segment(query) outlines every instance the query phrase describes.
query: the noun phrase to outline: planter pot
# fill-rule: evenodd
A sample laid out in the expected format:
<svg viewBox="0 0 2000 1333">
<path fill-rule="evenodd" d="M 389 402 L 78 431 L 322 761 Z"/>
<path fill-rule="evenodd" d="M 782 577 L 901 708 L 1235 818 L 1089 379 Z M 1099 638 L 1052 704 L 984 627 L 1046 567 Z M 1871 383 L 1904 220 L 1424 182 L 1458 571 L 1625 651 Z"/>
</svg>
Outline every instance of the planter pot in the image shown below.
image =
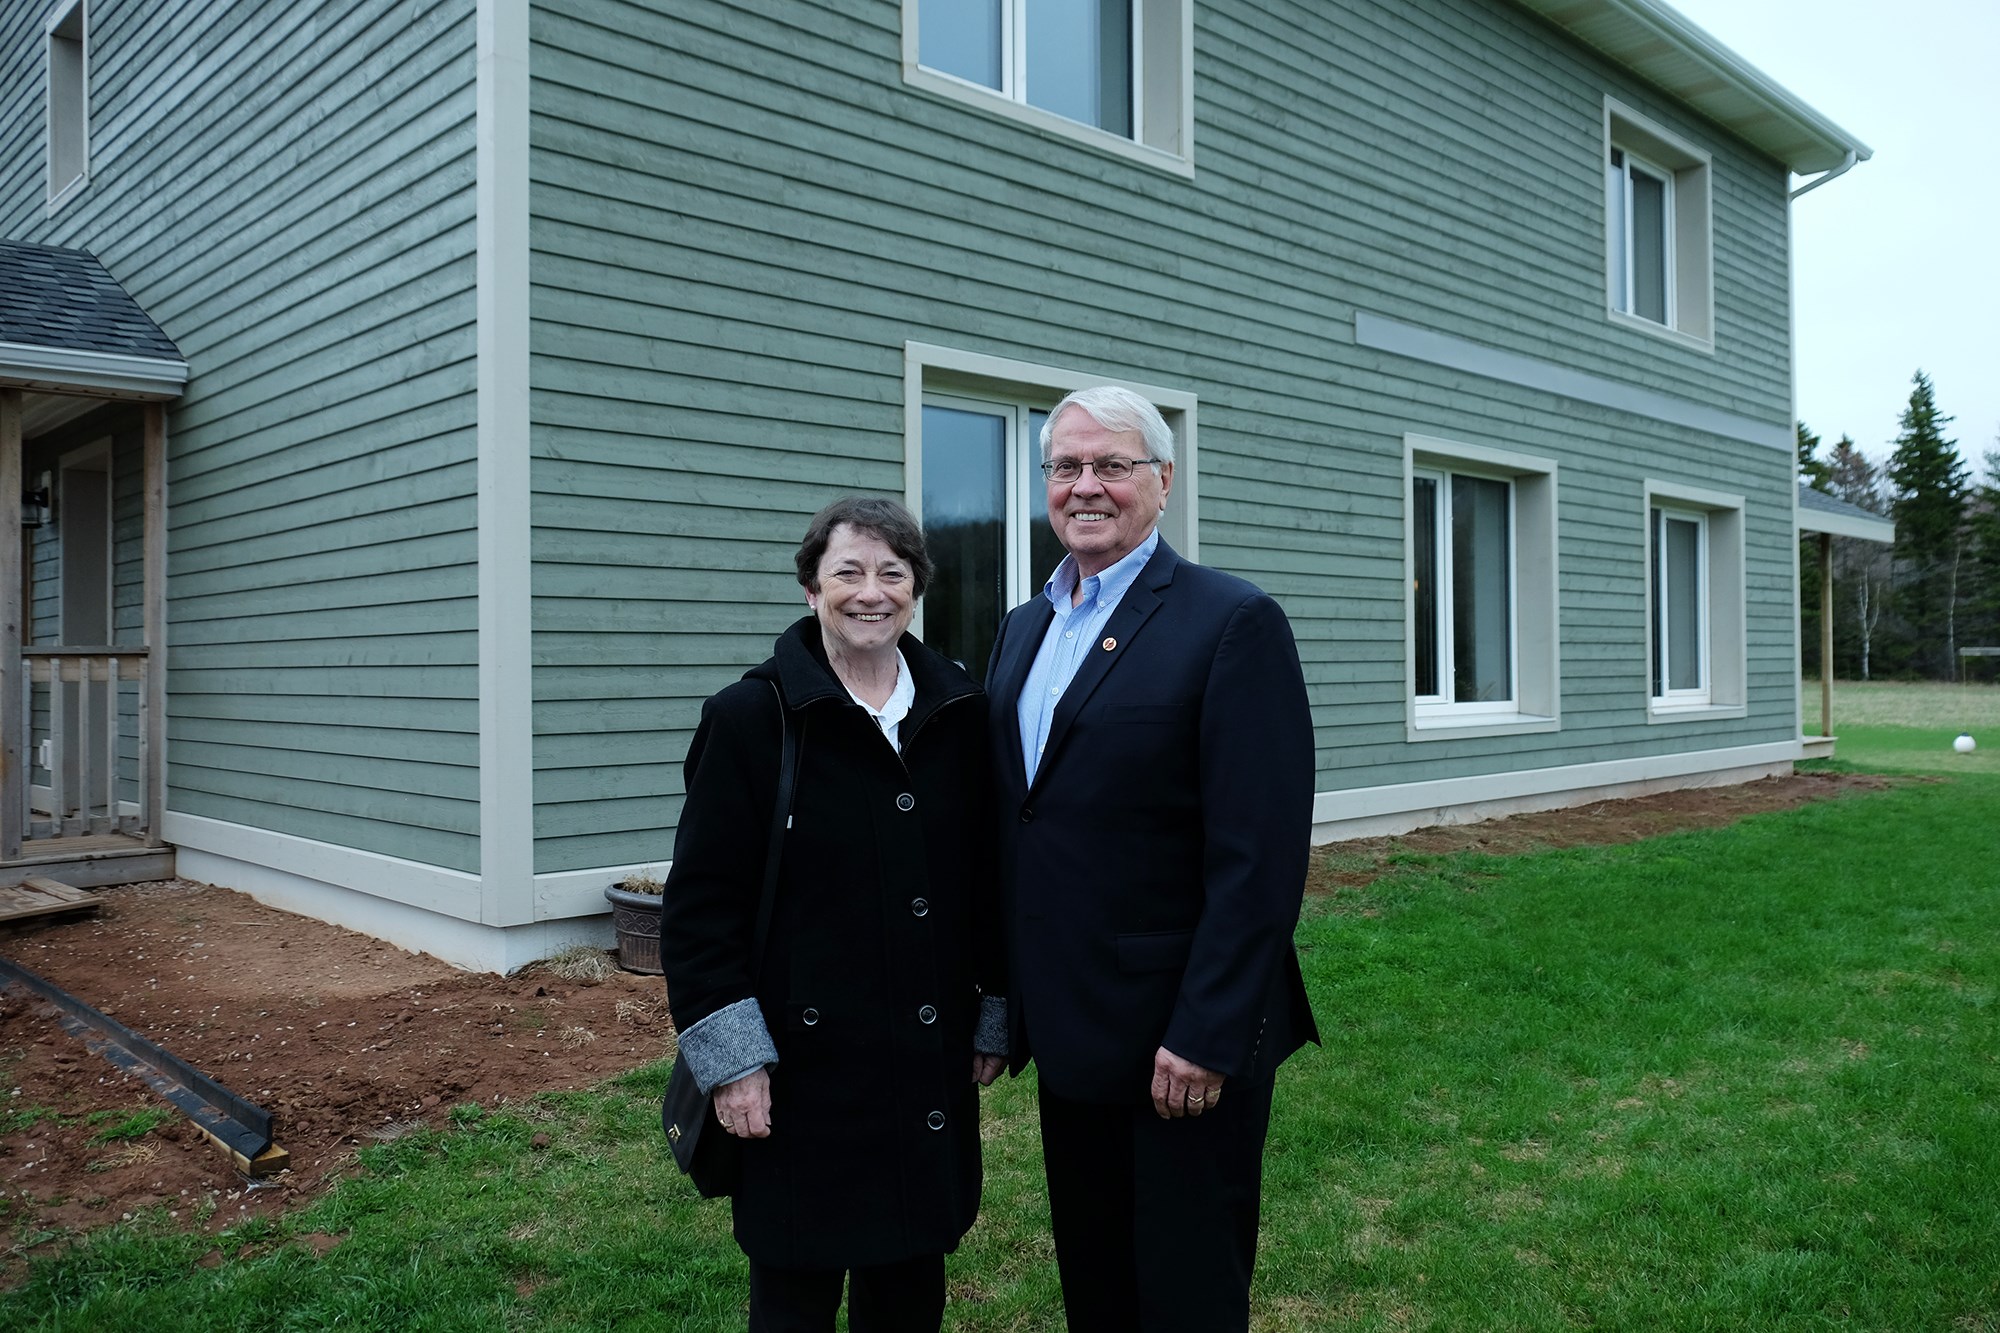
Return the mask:
<svg viewBox="0 0 2000 1333">
<path fill-rule="evenodd" d="M 605 896 L 613 906 L 618 962 L 622 969 L 639 974 L 662 975 L 660 944 L 662 895 L 632 892 L 615 884 L 605 889 Z"/>
</svg>

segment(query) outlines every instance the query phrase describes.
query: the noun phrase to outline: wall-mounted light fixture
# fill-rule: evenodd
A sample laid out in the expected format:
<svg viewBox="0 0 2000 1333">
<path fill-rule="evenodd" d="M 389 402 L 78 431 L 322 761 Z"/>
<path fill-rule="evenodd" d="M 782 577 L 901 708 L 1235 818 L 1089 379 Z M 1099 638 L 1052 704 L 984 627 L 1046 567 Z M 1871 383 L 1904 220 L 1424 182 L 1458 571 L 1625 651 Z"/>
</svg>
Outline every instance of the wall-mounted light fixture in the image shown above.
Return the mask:
<svg viewBox="0 0 2000 1333">
<path fill-rule="evenodd" d="M 24 528 L 38 528 L 50 523 L 52 516 L 51 498 L 52 492 L 52 476 L 45 470 L 35 478 L 36 486 L 24 491 L 21 498 L 21 523 Z"/>
</svg>

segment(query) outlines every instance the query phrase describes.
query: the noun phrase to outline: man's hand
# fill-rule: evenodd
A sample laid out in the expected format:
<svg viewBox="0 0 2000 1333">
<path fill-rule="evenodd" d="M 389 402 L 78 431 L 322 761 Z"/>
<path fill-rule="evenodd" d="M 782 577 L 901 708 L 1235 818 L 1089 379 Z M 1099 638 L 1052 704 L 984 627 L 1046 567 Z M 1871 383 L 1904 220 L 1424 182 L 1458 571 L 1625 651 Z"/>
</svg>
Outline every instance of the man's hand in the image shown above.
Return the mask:
<svg viewBox="0 0 2000 1333">
<path fill-rule="evenodd" d="M 1004 1056 L 975 1052 L 973 1059 L 972 1074 L 973 1080 L 983 1086 L 990 1086 L 1004 1068 L 1006 1061 Z"/>
<path fill-rule="evenodd" d="M 761 1068 L 747 1075 L 713 1090 L 714 1111 L 719 1123 L 725 1131 L 742 1138 L 763 1138 L 769 1136 L 772 1128 L 770 1079 L 767 1071 Z"/>
<path fill-rule="evenodd" d="M 1200 1115 L 1219 1102 L 1224 1076 L 1184 1060 L 1162 1046 L 1156 1052 L 1151 1094 L 1156 1111 L 1162 1118 L 1178 1118 Z"/>
</svg>

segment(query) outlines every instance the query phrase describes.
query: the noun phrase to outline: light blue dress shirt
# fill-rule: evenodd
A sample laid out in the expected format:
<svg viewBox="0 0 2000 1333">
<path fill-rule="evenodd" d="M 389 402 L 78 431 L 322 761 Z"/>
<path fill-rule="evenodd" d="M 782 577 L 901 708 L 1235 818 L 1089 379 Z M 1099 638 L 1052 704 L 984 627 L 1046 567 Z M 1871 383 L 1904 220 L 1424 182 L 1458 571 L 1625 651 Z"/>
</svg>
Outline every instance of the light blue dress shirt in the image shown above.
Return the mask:
<svg viewBox="0 0 2000 1333">
<path fill-rule="evenodd" d="M 1024 764 L 1028 782 L 1032 785 L 1051 729 L 1053 713 L 1086 656 L 1097 644 L 1105 624 L 1158 546 L 1160 538 L 1156 527 L 1144 542 L 1109 568 L 1082 580 L 1082 600 L 1074 604 L 1078 572 L 1074 556 L 1066 556 L 1043 589 L 1055 612 L 1019 696 L 1018 714 Z"/>
</svg>

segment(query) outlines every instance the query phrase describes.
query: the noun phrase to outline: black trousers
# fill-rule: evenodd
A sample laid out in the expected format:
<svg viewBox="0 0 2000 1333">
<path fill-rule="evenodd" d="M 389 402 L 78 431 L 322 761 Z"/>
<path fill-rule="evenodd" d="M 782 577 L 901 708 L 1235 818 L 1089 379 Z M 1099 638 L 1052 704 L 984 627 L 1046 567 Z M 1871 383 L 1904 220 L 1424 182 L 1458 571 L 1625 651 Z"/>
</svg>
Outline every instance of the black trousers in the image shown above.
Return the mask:
<svg viewBox="0 0 2000 1333">
<path fill-rule="evenodd" d="M 845 1279 L 848 1290 L 848 1328 L 851 1333 L 938 1333 L 945 1302 L 945 1268 L 942 1254 L 888 1265 L 841 1270 L 810 1270 L 775 1268 L 751 1262 L 749 1333 L 832 1333 Z"/>
<path fill-rule="evenodd" d="M 1261 1190 L 1262 1155 L 1271 1109 L 1273 1077 L 1253 1083 L 1227 1082 L 1217 1108 L 1191 1119 L 1161 1119 L 1149 1103 L 1109 1105 L 1075 1102 L 1040 1089 L 1040 1116 L 1052 1218 L 1068 1328 L 1074 1333 L 1221 1333 L 1247 1330 Z"/>
</svg>

